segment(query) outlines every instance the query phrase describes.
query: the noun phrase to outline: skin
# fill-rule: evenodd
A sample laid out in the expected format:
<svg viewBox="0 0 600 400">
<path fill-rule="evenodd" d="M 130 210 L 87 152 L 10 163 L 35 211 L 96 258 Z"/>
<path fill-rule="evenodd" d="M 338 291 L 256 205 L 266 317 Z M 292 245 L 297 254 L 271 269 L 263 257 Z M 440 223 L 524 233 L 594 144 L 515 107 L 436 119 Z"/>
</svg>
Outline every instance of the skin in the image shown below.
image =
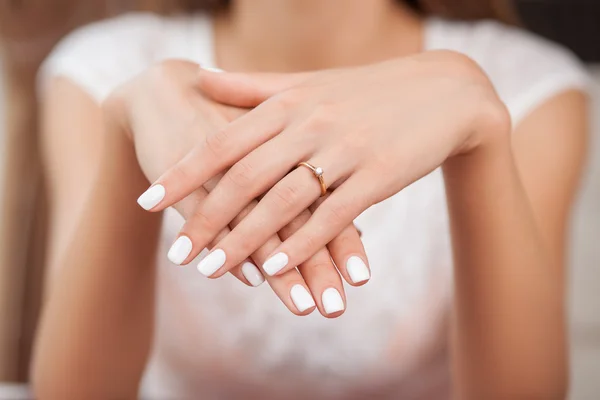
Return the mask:
<svg viewBox="0 0 600 400">
<path fill-rule="evenodd" d="M 151 180 L 180 160 L 195 143 L 204 141 L 207 135 L 214 134 L 231 120 L 244 113 L 243 109 L 216 105 L 198 93 L 197 83 L 199 67 L 191 63 L 176 61 L 167 61 L 150 70 L 118 89 L 104 104 L 105 117 L 115 122 L 121 131 L 131 138 L 140 167 L 147 178 Z M 291 288 L 299 284 L 310 290 L 321 313 L 327 317 L 339 317 L 344 311 L 328 313 L 324 310 L 320 294 L 326 289 L 333 287 L 344 297 L 344 291 L 338 270 L 331 260 L 335 261 L 343 277 L 352 285 L 359 286 L 367 282 L 352 283 L 345 269 L 346 260 L 353 255 L 366 260 L 363 247 L 354 225 L 350 224 L 335 239 L 299 267 L 298 271 L 292 271 L 281 279 L 277 277 L 268 277 L 269 284 L 291 312 L 300 315 L 310 314 L 316 308 L 312 307 L 305 310 L 297 309 L 290 296 Z M 310 218 L 310 210 L 305 210 L 285 226 L 264 243 L 269 249 L 259 248 L 251 257 L 259 266 L 265 261 L 263 254 L 269 255 L 274 247 L 280 244 L 280 238 L 287 238 Z M 222 177 L 218 175 L 192 196 L 175 206 L 185 218 L 203 219 L 194 204 L 202 202 L 208 191 L 212 190 Z M 216 236 L 211 230 L 212 237 L 202 245 L 196 239 L 190 254 L 183 263 L 189 263 L 205 247 L 212 248 L 212 242 L 223 237 L 229 232 L 228 227 L 223 227 Z M 238 217 L 230 222 L 233 227 L 257 204 L 253 201 L 238 213 Z M 246 283 L 238 265 L 232 271 L 235 276 Z M 202 236 L 204 232 L 198 231 L 187 236 L 194 238 Z M 148 100 L 157 98 L 156 93 L 162 93 L 160 102 Z"/>
<path fill-rule="evenodd" d="M 455 93 L 470 92 L 448 107 L 464 112 L 453 121 L 451 138 L 426 166 L 400 169 L 411 172 L 396 181 L 397 190 L 439 164 L 443 167 L 448 198 L 455 260 L 455 298 L 452 335 L 454 389 L 456 398 L 564 398 L 567 386 L 567 354 L 565 342 L 564 285 L 565 235 L 569 212 L 580 174 L 585 145 L 586 96 L 574 91 L 560 94 L 537 109 L 510 135 L 510 122 L 489 83 L 471 61 L 455 54 L 435 54 L 434 64 L 445 61 L 443 70 L 431 71 L 429 78 L 452 75 L 460 81 Z M 97 130 L 89 127 L 104 126 L 102 111 L 81 90 L 68 82 L 56 81 L 46 100 L 45 137 L 53 137 L 43 146 L 49 166 L 53 199 L 53 225 L 57 235 L 53 255 L 61 270 L 45 310 L 37 345 L 33 374 L 40 398 L 134 398 L 147 356 L 152 330 L 154 274 L 150 249 L 156 245 L 159 218 L 138 208 L 134 200 L 148 182 L 128 136 L 113 126 Z M 388 1 L 344 2 L 347 11 L 333 30 L 329 2 L 239 1 L 227 17 L 221 17 L 217 26 L 220 65 L 229 70 L 271 70 L 316 69 L 370 63 L 412 53 L 408 44 L 401 53 L 397 44 L 381 39 L 393 33 L 419 42 L 418 21 L 400 8 L 390 12 Z M 207 74 L 202 88 L 218 100 L 246 106 L 271 98 L 282 99 L 281 93 L 297 95 L 305 77 L 214 75 Z M 326 200 L 300 230 L 314 236 L 312 248 L 299 248 L 291 264 L 310 257 L 327 240 L 313 229 L 321 208 L 334 197 Z M 403 77 L 395 75 L 407 60 L 394 60 L 386 82 L 394 85 L 420 77 L 414 70 Z M 306 15 L 298 11 L 309 2 L 311 11 L 325 22 L 313 24 L 314 36 L 302 30 Z M 341 232 L 357 209 L 327 227 L 329 236 Z M 95 184 L 77 189 L 69 176 L 73 173 L 82 174 Z M 321 99 L 318 84 L 304 89 L 302 100 Z M 299 97 L 280 113 L 291 121 L 310 114 L 285 114 L 297 105 Z M 251 83 L 235 97 L 228 85 L 241 80 Z M 351 52 L 350 36 L 364 39 L 364 51 Z M 319 142 L 318 149 L 347 144 L 345 136 L 339 136 L 329 144 Z M 337 198 L 356 198 L 357 187 L 364 191 L 363 181 Z M 265 6 L 265 15 L 249 12 L 251 6 Z M 92 158 L 97 144 L 101 142 L 104 156 Z M 384 198 L 383 181 L 371 185 Z M 326 128 L 336 128 L 337 118 L 328 118 Z M 248 127 L 242 117 L 229 127 Z M 65 145 L 74 137 L 82 141 L 77 147 Z M 412 95 L 405 95 L 414 102 L 420 85 L 415 85 Z M 315 77 L 327 88 L 332 83 L 322 76 Z M 306 173 L 302 178 L 314 185 L 313 177 Z M 364 18 L 380 24 L 356 23 Z M 279 251 L 273 246 L 262 258 Z M 364 208 L 373 200 L 356 202 Z M 281 245 L 293 249 L 289 239 Z M 83 140 L 80 131 L 91 132 Z M 267 239 L 271 231 L 259 232 Z M 346 82 L 340 73 L 340 88 Z M 365 97 L 360 104 L 374 101 Z M 380 122 L 386 118 L 364 119 Z M 353 82 L 361 76 L 349 75 Z M 247 113 L 248 119 L 260 114 Z M 353 112 L 365 110 L 357 106 Z"/>
</svg>

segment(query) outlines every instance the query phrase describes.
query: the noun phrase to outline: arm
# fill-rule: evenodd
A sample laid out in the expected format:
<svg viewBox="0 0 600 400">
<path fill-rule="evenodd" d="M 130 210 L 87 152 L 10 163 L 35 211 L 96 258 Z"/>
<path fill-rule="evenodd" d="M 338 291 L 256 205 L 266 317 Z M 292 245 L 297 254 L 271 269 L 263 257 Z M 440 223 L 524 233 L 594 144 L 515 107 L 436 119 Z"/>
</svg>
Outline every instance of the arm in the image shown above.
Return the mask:
<svg viewBox="0 0 600 400">
<path fill-rule="evenodd" d="M 58 80 L 53 82 L 46 100 L 47 116 L 44 128 L 46 158 L 52 203 L 53 244 L 50 250 L 52 267 L 55 272 L 36 343 L 33 379 L 37 395 L 42 398 L 79 399 L 134 398 L 149 349 L 153 324 L 155 272 L 153 266 L 160 216 L 141 212 L 134 200 L 147 182 L 140 171 L 130 142 L 124 136 L 104 129 L 100 108 L 79 89 L 67 81 Z"/>
<path fill-rule="evenodd" d="M 168 61 L 150 69 L 115 91 L 104 108 L 110 119 L 124 128 L 105 130 L 100 108 L 74 85 L 64 80 L 54 81 L 45 103 L 44 149 L 52 199 L 51 291 L 39 334 L 33 378 L 40 393 L 66 393 L 80 399 L 83 393 L 98 396 L 113 387 L 119 398 L 133 394 L 144 364 L 152 326 L 154 272 L 152 264 L 158 219 L 148 217 L 134 202 L 146 180 L 177 162 L 187 149 L 227 122 L 223 116 L 236 117 L 242 110 L 215 105 L 199 96 L 195 86 L 198 67 L 186 62 Z M 320 294 L 327 287 L 338 287 L 343 294 L 342 283 L 330 258 L 347 258 L 348 254 L 365 255 L 355 228 L 351 226 L 336 239 L 331 254 L 324 248 L 299 271 L 267 279 L 271 287 L 289 309 L 296 314 L 308 314 L 315 309 L 314 303 L 301 309 L 295 302 L 291 289 L 300 285 L 319 294 L 318 307 L 328 317 L 339 316 L 343 310 L 327 310 Z M 174 206 L 184 218 L 190 217 L 195 207 L 206 195 L 205 188 L 197 187 L 192 193 Z M 261 265 L 268 253 L 282 242 L 275 233 L 251 257 Z M 291 235 L 311 213 L 306 212 L 278 233 L 284 237 Z M 233 227 L 256 203 L 252 203 L 231 222 Z M 249 285 L 244 270 L 238 267 L 234 274 Z M 56 359 L 65 360 L 61 369 L 53 368 Z M 317 277 L 331 277 L 324 288 Z M 72 380 L 73 370 L 83 379 Z M 230 232 L 226 227 L 215 240 Z M 220 177 L 205 186 L 210 189 Z M 364 284 L 364 279 L 353 285 Z"/>
<path fill-rule="evenodd" d="M 272 253 L 287 255 L 284 271 L 311 255 L 315 247 L 329 240 L 345 224 L 371 205 L 384 200 L 441 165 L 444 169 L 451 223 L 455 263 L 454 372 L 458 398 L 562 398 L 566 389 L 565 322 L 563 300 L 562 256 L 567 215 L 578 178 L 585 132 L 584 103 L 579 93 L 556 99 L 529 117 L 512 139 L 510 118 L 489 79 L 473 61 L 457 53 L 436 51 L 365 67 L 315 73 L 309 76 L 261 75 L 204 73 L 202 88 L 214 98 L 229 104 L 258 107 L 234 122 L 211 141 L 193 149 L 199 156 L 185 160 L 157 180 L 168 189 L 164 206 L 189 191 L 176 175 L 184 172 L 202 182 L 223 159 L 235 164 L 228 170 L 264 171 L 266 160 L 284 154 L 281 170 L 299 160 L 314 158 L 324 169 L 333 191 L 301 229 Z M 256 209 L 219 246 L 235 257 L 241 257 L 241 237 L 247 247 L 249 234 L 256 243 L 289 216 L 291 205 L 315 200 L 317 194 L 308 192 L 309 179 L 291 172 L 274 185 L 257 172 L 253 179 L 268 188 Z M 238 191 L 235 201 L 215 196 L 210 207 L 201 204 L 207 215 L 215 215 L 249 196 L 228 184 L 227 176 L 220 183 L 222 193 Z M 229 143 L 242 137 L 255 140 L 232 156 Z"/>
<path fill-rule="evenodd" d="M 581 172 L 585 141 L 585 98 L 581 93 L 571 92 L 557 97 L 530 115 L 513 135 L 512 149 L 508 142 L 469 155 L 450 159 L 444 167 L 451 224 L 455 265 L 455 305 L 453 339 L 453 369 L 456 398 L 512 398 L 561 399 L 566 397 L 567 381 L 566 317 L 564 307 L 564 268 L 565 236 L 570 208 Z"/>
</svg>

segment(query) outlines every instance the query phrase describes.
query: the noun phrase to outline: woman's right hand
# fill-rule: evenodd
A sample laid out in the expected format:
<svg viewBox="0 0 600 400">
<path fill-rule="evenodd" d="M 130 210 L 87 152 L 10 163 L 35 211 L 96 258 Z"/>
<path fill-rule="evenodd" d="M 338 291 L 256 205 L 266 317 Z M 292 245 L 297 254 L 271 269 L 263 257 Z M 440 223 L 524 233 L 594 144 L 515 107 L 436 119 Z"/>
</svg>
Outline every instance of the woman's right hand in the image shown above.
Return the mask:
<svg viewBox="0 0 600 400">
<path fill-rule="evenodd" d="M 153 181 L 183 158 L 196 143 L 217 132 L 237 117 L 244 114 L 246 110 L 220 105 L 205 97 L 197 90 L 198 65 L 191 62 L 172 60 L 157 65 L 117 89 L 104 104 L 103 109 L 109 125 L 129 136 L 133 143 L 139 164 L 147 179 Z M 346 301 L 340 274 L 353 286 L 365 284 L 370 275 L 363 246 L 355 227 L 351 225 L 317 254 L 294 270 L 282 275 L 270 277 L 259 270 L 255 265 L 262 265 L 268 256 L 288 237 L 301 227 L 310 217 L 310 211 L 306 210 L 253 254 L 254 264 L 248 261 L 230 271 L 241 281 L 252 286 L 259 286 L 266 276 L 270 286 L 290 311 L 298 315 L 310 314 L 316 306 L 325 317 L 337 317 L 344 312 Z M 192 216 L 196 206 L 221 179 L 221 174 L 175 205 L 175 209 L 186 219 Z M 192 243 L 197 242 L 186 237 L 179 237 L 169 252 L 169 258 L 177 264 L 190 263 L 202 249 L 192 247 Z M 242 220 L 258 202 L 254 201 L 232 222 L 231 229 Z M 212 239 L 211 246 L 228 234 L 228 227 Z M 153 204 L 141 202 L 142 207 L 151 208 Z M 162 193 L 155 193 L 159 200 Z"/>
</svg>

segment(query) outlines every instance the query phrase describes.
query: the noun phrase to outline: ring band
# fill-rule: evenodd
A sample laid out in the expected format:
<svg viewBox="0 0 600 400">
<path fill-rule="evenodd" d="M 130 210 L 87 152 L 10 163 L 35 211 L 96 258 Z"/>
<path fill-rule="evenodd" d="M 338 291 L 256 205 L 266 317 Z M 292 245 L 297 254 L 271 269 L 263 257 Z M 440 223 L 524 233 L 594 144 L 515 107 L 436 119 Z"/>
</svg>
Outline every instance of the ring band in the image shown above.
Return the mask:
<svg viewBox="0 0 600 400">
<path fill-rule="evenodd" d="M 321 191 L 321 197 L 325 195 L 327 192 L 327 187 L 324 180 L 323 175 L 324 170 L 320 167 L 315 167 L 307 162 L 301 162 L 296 166 L 298 167 L 302 166 L 308 168 L 318 180 L 320 185 Z"/>
</svg>

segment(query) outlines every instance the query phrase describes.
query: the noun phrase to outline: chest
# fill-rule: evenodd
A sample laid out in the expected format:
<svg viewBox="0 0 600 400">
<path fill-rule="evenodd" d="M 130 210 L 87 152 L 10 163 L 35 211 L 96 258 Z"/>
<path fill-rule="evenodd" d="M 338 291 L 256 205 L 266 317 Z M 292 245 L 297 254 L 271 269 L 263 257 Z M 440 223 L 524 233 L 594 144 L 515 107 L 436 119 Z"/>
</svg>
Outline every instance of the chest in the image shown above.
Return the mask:
<svg viewBox="0 0 600 400">
<path fill-rule="evenodd" d="M 161 261 L 159 285 L 159 308 L 157 345 L 164 363 L 178 366 L 174 369 L 198 370 L 218 362 L 226 372 L 237 373 L 241 362 L 253 366 L 247 370 L 262 376 L 279 376 L 281 380 L 304 378 L 308 381 L 328 376 L 330 382 L 347 382 L 367 371 L 393 371 L 396 378 L 401 371 L 410 372 L 440 348 L 440 341 L 445 340 L 445 327 L 451 284 L 450 253 L 442 176 L 438 170 L 393 197 L 370 208 L 355 221 L 360 230 L 372 271 L 372 280 L 361 288 L 347 287 L 348 310 L 340 319 L 328 320 L 315 313 L 308 317 L 300 318 L 294 316 L 282 306 L 267 285 L 249 289 L 228 275 L 216 281 L 201 277 L 194 268 L 176 268 Z M 165 222 L 164 248 L 169 245 L 181 221 L 170 214 Z"/>
</svg>

